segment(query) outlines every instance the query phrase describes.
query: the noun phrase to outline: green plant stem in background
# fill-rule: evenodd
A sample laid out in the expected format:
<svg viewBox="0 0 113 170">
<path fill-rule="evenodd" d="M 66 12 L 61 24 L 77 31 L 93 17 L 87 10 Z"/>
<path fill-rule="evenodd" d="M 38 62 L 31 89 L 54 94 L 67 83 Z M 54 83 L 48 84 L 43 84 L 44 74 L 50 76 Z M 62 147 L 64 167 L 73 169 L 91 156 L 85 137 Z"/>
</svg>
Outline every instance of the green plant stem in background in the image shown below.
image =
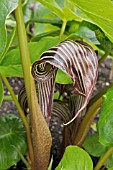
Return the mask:
<svg viewBox="0 0 113 170">
<path fill-rule="evenodd" d="M 13 101 L 12 96 L 7 96 L 9 95 L 5 96 L 4 95 L 3 100 L 8 101 L 12 101 L 12 99 Z M 18 98 L 17 94 L 16 96 L 15 94 L 16 98 Z"/>
<path fill-rule="evenodd" d="M 108 86 L 104 88 L 98 93 L 96 93 L 98 94 L 94 96 L 90 101 L 88 105 L 88 107 L 89 107 L 95 103 L 101 96 L 102 98 L 102 94 L 103 96 L 107 91 L 109 88 L 113 86 L 113 83 Z"/>
<path fill-rule="evenodd" d="M 28 145 L 29 150 L 32 150 L 32 143 L 30 135 L 31 131 L 30 133 L 30 128 L 24 113 L 15 95 L 8 81 L 5 77 L 1 75 L 1 77 L 5 84 L 12 97 L 13 101 L 14 101 L 17 108 L 21 117 L 26 130 L 27 137 Z"/>
<path fill-rule="evenodd" d="M 64 34 L 67 22 L 66 20 L 63 20 L 62 27 L 61 28 L 60 37 Z"/>
<path fill-rule="evenodd" d="M 76 145 L 81 146 L 89 130 L 93 120 L 98 112 L 102 103 L 102 97 L 100 97 L 88 110 L 81 123 L 76 136 L 74 143 Z"/>
<path fill-rule="evenodd" d="M 47 24 L 60 25 L 58 26 L 62 25 L 62 21 L 55 20 L 51 19 L 33 19 L 29 20 L 26 24 L 26 28 L 29 24 L 36 23 L 40 23 Z"/>
<path fill-rule="evenodd" d="M 103 165 L 104 163 L 107 159 L 113 152 L 113 147 L 109 148 L 111 149 L 107 149 L 109 150 L 104 154 L 102 158 L 101 157 L 97 164 L 95 168 L 93 169 L 96 170 L 100 170 L 100 169 Z"/>
<path fill-rule="evenodd" d="M 21 159 L 27 168 L 28 170 L 30 167 L 30 165 L 27 161 L 22 154 L 18 149 L 18 148 L 13 145 L 12 145 L 15 149 L 15 151 L 16 149 Z"/>
<path fill-rule="evenodd" d="M 110 52 L 105 52 L 105 53 L 100 59 L 98 63 L 99 67 L 103 61 L 108 57 L 109 53 Z"/>
<path fill-rule="evenodd" d="M 27 40 L 25 27 L 24 22 L 24 20 L 22 10 L 21 0 L 19 0 L 18 8 L 15 11 L 15 16 L 17 24 L 18 37 L 20 49 L 21 57 L 22 61 L 22 65 L 24 77 L 25 85 L 27 94 L 28 102 L 29 104 L 30 102 L 29 103 L 30 98 L 31 84 L 30 80 L 31 82 L 31 77 L 30 70 L 31 64 L 29 52 Z"/>
</svg>

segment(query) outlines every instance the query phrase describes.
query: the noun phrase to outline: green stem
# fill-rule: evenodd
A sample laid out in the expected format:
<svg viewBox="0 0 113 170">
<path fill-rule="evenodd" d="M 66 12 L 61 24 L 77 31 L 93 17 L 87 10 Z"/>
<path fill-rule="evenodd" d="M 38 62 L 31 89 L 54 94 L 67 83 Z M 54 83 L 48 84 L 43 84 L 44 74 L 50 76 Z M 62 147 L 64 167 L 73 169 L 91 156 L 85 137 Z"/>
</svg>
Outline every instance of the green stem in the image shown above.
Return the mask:
<svg viewBox="0 0 113 170">
<path fill-rule="evenodd" d="M 104 155 L 102 158 L 101 157 L 97 164 L 95 168 L 93 169 L 96 170 L 100 170 L 100 169 L 109 156 L 113 153 L 113 147 L 112 147 L 109 149 L 108 150 Z"/>
<path fill-rule="evenodd" d="M 59 25 L 59 26 L 63 23 L 60 21 L 49 19 L 33 19 L 29 20 L 26 24 L 26 28 L 29 24 L 34 23 L 39 23 L 48 24 Z"/>
<path fill-rule="evenodd" d="M 26 91 L 29 109 L 30 111 L 30 118 L 32 130 L 32 139 L 33 147 L 29 152 L 30 157 L 32 165 L 32 170 L 47 170 L 48 165 L 50 157 L 50 152 L 52 141 L 50 132 L 46 122 L 38 104 L 38 100 L 37 98 L 36 91 L 35 87 L 34 80 L 31 74 L 31 64 L 28 46 L 26 32 L 24 23 L 24 19 L 23 15 L 22 8 L 21 0 L 19 0 L 18 8 L 15 11 L 15 15 L 17 26 L 18 37 L 20 49 L 21 58 L 22 62 L 23 73 L 24 75 L 24 79 Z"/>
<path fill-rule="evenodd" d="M 63 23 L 61 29 L 60 36 L 59 34 L 60 37 L 64 34 L 67 22 L 66 20 L 63 20 Z"/>
<path fill-rule="evenodd" d="M 13 101 L 12 96 L 7 96 L 9 95 L 5 96 L 4 95 L 3 100 L 8 101 L 12 101 L 12 99 Z M 16 98 L 18 98 L 17 94 L 16 96 L 15 94 Z"/>
<path fill-rule="evenodd" d="M 26 33 L 24 22 L 24 18 L 23 16 L 21 0 L 18 1 L 18 6 L 16 10 L 15 11 L 15 15 L 17 27 L 18 38 L 19 42 L 20 51 L 22 63 L 22 65 L 24 77 L 25 86 L 27 95 L 28 103 L 30 111 L 31 114 L 32 112 L 32 107 L 30 103 L 31 103 L 31 87 L 32 89 L 31 82 L 33 81 L 33 77 L 32 79 L 30 71 L 31 64 L 29 52 Z M 32 167 L 34 167 L 34 158 L 33 149 L 31 141 L 30 135 L 29 133 L 29 138 L 30 140 L 28 142 L 29 150 L 29 154 L 31 161 Z"/>
<path fill-rule="evenodd" d="M 17 151 L 21 159 L 27 168 L 28 170 L 30 167 L 30 165 L 27 161 L 22 154 L 18 149 L 18 148 L 13 145 L 12 145 Z"/>
<path fill-rule="evenodd" d="M 52 170 L 53 159 L 53 155 L 52 157 L 49 164 L 48 170 Z"/>
<path fill-rule="evenodd" d="M 112 80 L 113 76 L 113 58 L 112 61 L 112 66 L 111 67 L 109 79 Z"/>
<path fill-rule="evenodd" d="M 105 53 L 100 59 L 98 63 L 99 67 L 103 61 L 108 57 L 109 53 L 110 52 L 105 52 Z"/>
<path fill-rule="evenodd" d="M 74 143 L 76 145 L 81 146 L 90 128 L 92 122 L 96 115 L 99 110 L 100 106 L 102 103 L 102 97 L 100 97 L 88 110 L 86 114 L 81 123 L 76 136 Z"/>
<path fill-rule="evenodd" d="M 32 143 L 30 135 L 31 131 L 30 133 L 30 128 L 24 113 L 15 95 L 8 81 L 5 77 L 1 75 L 1 77 L 4 82 L 12 97 L 13 101 L 14 101 L 17 108 L 21 117 L 26 130 L 28 144 L 29 152 L 30 153 L 32 149 Z"/>
<path fill-rule="evenodd" d="M 88 105 L 88 107 L 89 107 L 95 103 L 101 96 L 102 98 L 102 94 L 103 96 L 109 88 L 113 86 L 113 83 L 108 86 L 104 88 L 91 99 Z"/>
</svg>

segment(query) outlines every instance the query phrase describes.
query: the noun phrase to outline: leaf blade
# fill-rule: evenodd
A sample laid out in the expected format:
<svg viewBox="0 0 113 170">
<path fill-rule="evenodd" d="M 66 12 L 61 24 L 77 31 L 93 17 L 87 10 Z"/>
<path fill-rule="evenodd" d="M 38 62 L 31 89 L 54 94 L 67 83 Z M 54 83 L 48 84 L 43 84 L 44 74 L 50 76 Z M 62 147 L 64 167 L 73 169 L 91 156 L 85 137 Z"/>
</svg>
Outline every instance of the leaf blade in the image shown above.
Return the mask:
<svg viewBox="0 0 113 170">
<path fill-rule="evenodd" d="M 64 19 L 64 15 L 60 7 L 55 0 L 49 0 L 48 2 L 45 0 L 39 0 L 39 2 L 46 6 L 48 8 L 58 16 L 63 20 Z"/>
<path fill-rule="evenodd" d="M 6 33 L 5 26 L 5 22 L 7 15 L 11 13 L 17 6 L 18 4 L 18 0 L 11 0 L 13 1 L 4 0 L 6 1 L 2 0 L 0 2 L 0 9 L 1 13 L 0 18 L 0 38 L 1 36 L 0 41 L 0 59 L 1 61 L 1 56 L 5 47 L 5 46 L 7 42 Z"/>
<path fill-rule="evenodd" d="M 83 146 L 87 152 L 91 155 L 95 156 L 96 157 L 100 157 L 106 152 L 108 148 L 107 148 L 103 145 L 100 143 L 99 142 L 99 136 L 96 132 L 96 134 L 94 134 L 87 136 L 83 144 Z"/>
<path fill-rule="evenodd" d="M 0 63 L 0 73 L 7 77 L 12 76 L 16 76 L 20 77 L 23 76 L 22 69 L 20 54 L 19 48 L 15 48 L 17 49 L 14 49 L 10 51 L 3 57 L 1 62 Z M 57 44 L 63 40 L 63 38 L 61 39 L 58 37 L 54 37 L 48 36 L 43 38 L 37 42 L 31 42 L 28 44 L 30 53 L 31 60 L 32 64 L 42 53 L 43 52 L 47 50 L 53 46 Z"/>
<path fill-rule="evenodd" d="M 13 114 L 4 114 L 0 115 L 0 149 L 0 167 L 2 170 L 7 169 L 18 161 L 20 160 L 20 155 L 19 157 L 18 153 L 13 146 L 17 147 L 20 152 L 24 155 L 26 152 L 27 148 L 26 137 L 25 130 L 23 126 L 23 124 L 20 118 L 17 116 Z"/>
<path fill-rule="evenodd" d="M 87 1 L 81 0 L 71 0 L 72 4 L 74 4 L 76 6 L 82 11 L 90 18 L 92 22 L 101 28 L 112 42 L 113 42 L 113 34 L 112 30 L 113 24 L 113 20 L 110 18 L 113 18 L 113 5 L 111 1 L 110 0 L 106 0 L 106 4 L 105 6 L 105 2 L 104 0 L 100 0 L 98 3 L 98 0 L 94 1 L 92 0 L 85 2 Z M 86 19 L 85 17 L 84 20 Z"/>
<path fill-rule="evenodd" d="M 113 110 L 110 108 L 113 108 L 113 95 L 112 97 L 113 91 L 113 87 L 111 87 L 103 97 L 103 102 L 102 109 L 101 111 L 99 120 L 98 125 L 99 136 L 99 140 L 103 145 L 108 146 L 113 146 L 113 134 L 112 136 L 113 130 L 112 124 L 113 122 Z"/>
<path fill-rule="evenodd" d="M 93 164 L 91 159 L 89 155 L 82 149 L 76 146 L 68 146 L 66 149 L 66 150 L 61 161 L 58 166 L 55 170 L 62 170 L 60 169 L 64 170 L 63 169 L 67 170 L 69 169 L 84 170 L 82 169 L 92 170 L 93 168 Z"/>
</svg>

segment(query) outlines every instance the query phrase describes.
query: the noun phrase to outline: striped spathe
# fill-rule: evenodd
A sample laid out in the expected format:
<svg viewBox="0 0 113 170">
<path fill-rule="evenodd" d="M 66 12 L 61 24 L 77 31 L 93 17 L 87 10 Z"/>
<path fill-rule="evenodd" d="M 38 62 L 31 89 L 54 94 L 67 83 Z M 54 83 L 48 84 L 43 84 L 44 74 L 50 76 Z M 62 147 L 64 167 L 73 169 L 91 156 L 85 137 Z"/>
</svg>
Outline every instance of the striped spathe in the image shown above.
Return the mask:
<svg viewBox="0 0 113 170">
<path fill-rule="evenodd" d="M 75 41 L 70 40 L 62 42 L 61 43 L 45 52 L 41 55 L 40 60 L 36 61 L 32 66 L 32 70 L 31 71 L 34 78 L 38 81 L 39 99 L 39 103 L 43 114 L 46 119 L 47 123 L 49 124 L 49 123 L 51 116 L 53 104 L 53 97 L 55 81 L 57 70 L 59 69 L 61 70 L 72 78 L 74 85 L 74 92 L 78 94 L 78 97 L 76 107 L 76 112 L 72 119 L 68 122 L 65 124 L 67 125 L 73 121 L 85 108 L 87 105 L 89 101 L 95 86 L 96 80 L 97 79 L 98 61 L 96 54 L 92 47 L 86 43 L 81 41 Z"/>
</svg>

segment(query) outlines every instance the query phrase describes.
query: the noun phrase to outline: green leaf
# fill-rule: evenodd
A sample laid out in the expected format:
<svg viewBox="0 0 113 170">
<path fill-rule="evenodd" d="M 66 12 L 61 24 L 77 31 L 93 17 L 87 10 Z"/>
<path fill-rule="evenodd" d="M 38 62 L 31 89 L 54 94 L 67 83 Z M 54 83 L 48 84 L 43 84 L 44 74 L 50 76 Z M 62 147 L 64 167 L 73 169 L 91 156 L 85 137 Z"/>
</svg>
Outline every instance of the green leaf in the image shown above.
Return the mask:
<svg viewBox="0 0 113 170">
<path fill-rule="evenodd" d="M 60 18 L 63 20 L 64 19 L 64 15 L 60 7 L 55 0 L 47 0 L 49 1 L 43 0 L 37 0 L 41 3 L 54 13 Z"/>
<path fill-rule="evenodd" d="M 20 157 L 17 150 L 14 147 L 18 148 L 19 152 L 20 152 L 24 155 L 26 153 L 27 149 L 26 135 L 25 128 L 23 126 L 22 120 L 17 116 L 13 114 L 3 114 L 1 115 L 0 116 L 0 170 L 5 170 L 9 168 L 20 160 Z"/>
<path fill-rule="evenodd" d="M 75 10 L 76 12 L 76 7 L 74 6 L 69 2 L 67 1 L 69 0 L 64 0 L 64 7 L 63 5 L 62 10 L 64 14 L 66 21 L 76 20 L 77 21 L 81 21 L 80 17 L 77 15 L 76 16 Z"/>
<path fill-rule="evenodd" d="M 63 6 L 62 10 L 64 14 L 66 21 L 77 20 L 79 20 L 79 18 L 70 8 L 64 7 Z"/>
<path fill-rule="evenodd" d="M 112 168 L 113 166 L 113 153 L 112 153 L 105 162 L 104 164 L 106 168 Z"/>
<path fill-rule="evenodd" d="M 37 35 L 32 38 L 31 41 L 34 42 L 38 41 L 42 38 L 48 36 L 58 36 L 60 32 L 59 30 L 54 30 L 56 31 L 45 32 Z"/>
<path fill-rule="evenodd" d="M 2 55 L 2 57 L 6 54 L 11 44 L 15 34 L 16 29 L 14 28 L 11 33 L 7 36 L 7 43 L 5 47 L 4 51 Z"/>
<path fill-rule="evenodd" d="M 103 101 L 102 108 L 100 115 L 99 121 L 98 124 L 99 140 L 103 145 L 108 146 L 113 146 L 113 86 L 112 89 L 111 87 L 103 97 Z"/>
<path fill-rule="evenodd" d="M 87 21 L 91 23 L 93 23 L 91 19 L 81 10 L 78 8 L 76 8 L 76 12 L 75 12 L 77 16 L 81 18 L 83 20 Z M 70 0 L 70 2 L 71 2 L 71 1 Z M 73 3 L 72 2 L 72 4 L 73 4 Z"/>
<path fill-rule="evenodd" d="M 102 30 L 98 28 L 98 29 L 95 30 L 95 34 L 97 38 L 100 43 L 100 45 L 98 47 L 100 48 L 106 52 L 107 52 L 113 55 L 113 44 L 108 38 L 108 36 L 107 38 Z"/>
<path fill-rule="evenodd" d="M 84 39 L 93 44 L 95 44 L 99 45 L 100 44 L 97 38 L 96 39 L 95 31 L 94 30 L 98 28 L 97 26 L 95 27 L 96 26 L 88 22 L 84 21 L 82 22 L 81 22 L 77 32 L 76 33 L 77 35 Z"/>
<path fill-rule="evenodd" d="M 71 77 L 67 75 L 59 69 L 58 70 L 56 77 L 56 82 L 62 84 L 72 84 L 73 82 L 71 78 L 69 78 Z"/>
<path fill-rule="evenodd" d="M 6 77 L 11 77 L 9 76 L 16 77 L 14 76 L 21 77 L 23 76 L 22 67 L 21 65 L 13 65 L 9 66 L 11 65 L 8 65 L 4 66 L 0 66 L 0 73 Z"/>
<path fill-rule="evenodd" d="M 59 93 L 58 91 L 54 93 L 54 99 L 57 99 L 58 101 Z"/>
<path fill-rule="evenodd" d="M 34 23 L 35 21 L 34 28 L 34 35 L 43 33 L 45 32 L 54 31 L 60 27 L 61 27 L 62 21 L 58 19 L 59 18 L 46 7 L 41 4 L 39 2 L 38 9 L 36 9 L 36 14 L 35 18 L 36 18 L 35 20 L 33 16 L 34 16 L 34 15 L 31 17 L 26 24 L 27 25 L 31 23 Z M 29 32 L 29 27 L 27 27 L 27 32 Z M 28 13 L 28 10 L 25 12 Z M 60 21 L 60 25 L 59 23 Z M 51 27 L 52 25 L 52 29 Z M 57 27 L 55 26 L 59 26 Z M 29 6 L 28 7 L 29 9 Z"/>
<path fill-rule="evenodd" d="M 107 148 L 100 143 L 99 142 L 99 138 L 98 134 L 93 134 L 89 136 L 88 135 L 83 144 L 83 146 L 87 152 L 91 155 L 96 157 L 100 157 L 101 155 L 107 151 Z"/>
<path fill-rule="evenodd" d="M 54 0 L 49 0 L 49 2 L 48 2 L 45 0 L 39 0 L 39 2 L 40 2 L 44 5 L 50 10 L 57 15 L 60 19 L 64 20 L 65 19 L 67 21 L 76 20 L 80 20 L 80 18 L 77 14 L 76 16 L 75 10 L 75 7 L 70 3 L 69 3 L 66 1 L 62 1 L 58 2 L 57 0 L 57 2 Z"/>
<path fill-rule="evenodd" d="M 112 168 L 107 169 L 109 170 L 113 170 L 113 166 Z"/>
<path fill-rule="evenodd" d="M 1 106 L 4 94 L 4 90 L 1 78 L 0 81 L 0 106 Z"/>
<path fill-rule="evenodd" d="M 89 170 L 93 170 L 93 164 L 91 159 L 87 152 L 86 152 L 82 149 L 80 147 L 74 146 L 68 146 L 66 149 L 65 153 L 64 153 L 63 157 L 58 166 L 55 170 L 86 170 L 84 169 Z"/>
<path fill-rule="evenodd" d="M 95 157 L 101 157 L 99 158 L 103 157 L 103 156 L 107 151 L 109 148 L 103 145 L 99 142 L 99 135 L 97 134 L 93 134 L 89 136 L 88 135 L 83 144 L 83 146 L 87 152 L 91 155 Z M 104 164 L 106 168 L 110 168 L 113 167 L 113 152 L 107 159 Z"/>
<path fill-rule="evenodd" d="M 100 27 L 105 33 L 112 42 L 113 42 L 113 30 L 112 32 L 113 24 L 113 19 L 112 21 L 113 15 L 113 3 L 109 0 L 103 1 L 105 0 L 98 0 L 100 1 L 96 0 L 95 1 L 91 0 L 87 1 L 81 0 L 70 0 L 73 4 L 86 14 L 88 18 L 90 18 L 92 22 L 93 23 Z M 88 19 L 84 17 L 84 20 L 86 20 Z"/>
<path fill-rule="evenodd" d="M 59 0 L 55 0 L 60 7 L 62 8 L 63 7 L 66 0 L 61 0 L 63 1 Z"/>
<path fill-rule="evenodd" d="M 19 48 L 15 48 L 17 49 L 14 49 L 10 51 L 5 55 L 0 64 L 0 73 L 7 77 L 12 76 L 23 76 L 22 69 L 20 54 Z M 40 41 L 36 42 L 31 42 L 27 45 L 29 45 L 29 48 L 31 60 L 32 63 L 36 61 L 36 60 L 40 58 L 40 56 L 43 52 L 56 45 L 60 42 L 64 40 L 64 38 L 54 37 L 49 36 L 42 38 Z"/>
<path fill-rule="evenodd" d="M 79 27 L 80 23 L 76 21 L 71 21 L 70 23 L 70 27 L 68 32 L 69 34 L 76 33 Z M 80 40 L 80 37 L 79 38 Z"/>
<path fill-rule="evenodd" d="M 18 4 L 18 0 L 10 0 L 12 1 L 7 0 L 3 1 L 5 0 L 0 0 L 0 59 L 1 57 L 1 56 L 7 43 L 6 32 L 5 26 L 5 22 L 6 18 L 8 15 L 9 14 L 16 8 Z"/>
</svg>

